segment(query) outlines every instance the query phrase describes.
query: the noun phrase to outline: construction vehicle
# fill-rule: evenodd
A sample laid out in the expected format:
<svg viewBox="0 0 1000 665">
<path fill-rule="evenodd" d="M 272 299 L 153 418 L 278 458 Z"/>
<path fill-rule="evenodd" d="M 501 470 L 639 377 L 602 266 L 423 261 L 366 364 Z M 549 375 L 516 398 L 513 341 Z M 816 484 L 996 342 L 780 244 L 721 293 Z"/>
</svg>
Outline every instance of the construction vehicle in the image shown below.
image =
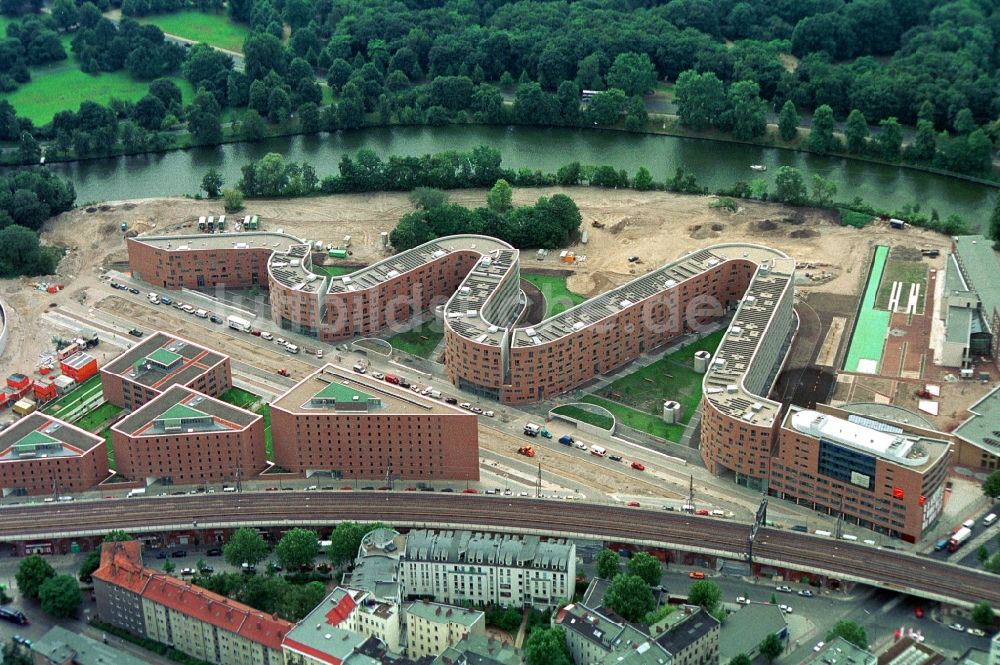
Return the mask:
<svg viewBox="0 0 1000 665">
<path fill-rule="evenodd" d="M 940 254 L 940 250 L 936 249 L 922 248 L 921 251 L 922 256 L 932 258 L 937 258 Z"/>
<path fill-rule="evenodd" d="M 915 391 L 915 397 L 923 399 L 930 399 L 934 396 L 927 390 L 923 388 Z"/>
<path fill-rule="evenodd" d="M 591 226 L 594 228 L 603 229 L 606 225 L 596 220 L 595 220 L 591 222 Z"/>
<path fill-rule="evenodd" d="M 532 446 L 523 446 L 518 449 L 518 454 L 531 458 L 535 457 L 536 453 Z"/>
<path fill-rule="evenodd" d="M 277 374 L 284 377 L 289 377 L 289 373 L 287 369 L 283 368 L 279 368 L 281 369 L 277 370 Z"/>
</svg>

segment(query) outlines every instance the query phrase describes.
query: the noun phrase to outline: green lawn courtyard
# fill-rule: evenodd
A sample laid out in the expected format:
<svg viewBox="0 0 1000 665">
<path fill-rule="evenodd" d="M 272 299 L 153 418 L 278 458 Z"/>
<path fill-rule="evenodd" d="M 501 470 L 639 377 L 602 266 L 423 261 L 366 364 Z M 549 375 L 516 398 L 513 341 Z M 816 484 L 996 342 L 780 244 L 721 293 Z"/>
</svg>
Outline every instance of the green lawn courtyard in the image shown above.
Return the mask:
<svg viewBox="0 0 1000 665">
<path fill-rule="evenodd" d="M 679 441 L 688 422 L 697 409 L 701 401 L 703 375 L 693 371 L 693 359 L 696 351 L 705 350 L 714 353 L 723 339 L 724 331 L 719 330 L 642 368 L 623 376 L 601 390 L 583 397 L 581 401 L 602 406 L 615 415 L 620 423 L 670 441 Z M 679 424 L 668 424 L 662 418 L 662 405 L 665 400 L 674 400 L 682 405 L 683 411 Z"/>
<path fill-rule="evenodd" d="M 360 269 L 357 267 L 334 265 L 320 265 L 312 264 L 312 270 L 314 273 L 331 277 L 335 277 L 350 274 Z"/>
<path fill-rule="evenodd" d="M 423 358 L 429 358 L 432 353 L 443 337 L 443 332 L 440 325 L 434 319 L 420 325 L 409 331 L 394 335 L 386 340 L 396 349 Z"/>
<path fill-rule="evenodd" d="M 48 415 L 61 416 L 62 413 L 70 413 L 82 403 L 91 399 L 101 393 L 101 388 L 100 375 L 96 374 L 88 379 L 83 383 L 64 395 L 48 404 L 41 410 Z"/>
<path fill-rule="evenodd" d="M 122 410 L 122 408 L 110 403 L 106 402 L 83 416 L 73 424 L 89 432 L 95 432 L 101 430 L 105 424 L 119 414 Z"/>
<path fill-rule="evenodd" d="M 190 10 L 186 10 L 168 14 L 150 16 L 139 19 L 139 23 L 156 25 L 165 33 L 196 42 L 203 42 L 222 49 L 241 53 L 244 42 L 249 33 L 248 27 L 231 21 L 225 14 L 213 14 Z"/>
<path fill-rule="evenodd" d="M 528 274 L 522 273 L 521 278 L 537 287 L 545 298 L 547 307 L 545 318 L 551 317 L 585 301 L 586 297 L 569 290 L 566 285 L 567 278 L 563 276 Z"/>
<path fill-rule="evenodd" d="M 259 395 L 237 387 L 232 387 L 219 396 L 220 400 L 239 407 L 250 410 L 262 416 L 264 423 L 264 434 L 266 450 L 266 457 L 269 461 L 273 461 L 273 448 L 271 428 L 271 421 L 268 404 L 262 400 Z"/>
</svg>

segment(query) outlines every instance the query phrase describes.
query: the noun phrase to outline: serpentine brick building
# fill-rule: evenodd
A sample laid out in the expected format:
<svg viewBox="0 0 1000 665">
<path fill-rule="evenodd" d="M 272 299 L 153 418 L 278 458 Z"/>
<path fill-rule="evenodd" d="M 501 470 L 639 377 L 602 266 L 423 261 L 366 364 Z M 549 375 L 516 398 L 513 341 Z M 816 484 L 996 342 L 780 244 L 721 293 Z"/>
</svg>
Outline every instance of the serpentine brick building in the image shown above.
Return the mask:
<svg viewBox="0 0 1000 665">
<path fill-rule="evenodd" d="M 140 237 L 127 239 L 132 275 L 153 285 L 168 288 L 260 285 L 270 291 L 271 319 L 286 329 L 328 342 L 378 334 L 432 309 L 444 320 L 444 360 L 449 379 L 457 388 L 510 405 L 535 402 L 564 394 L 682 336 L 730 316 L 732 320 L 714 357 L 707 364 L 703 381 L 701 455 L 710 471 L 749 485 L 767 487 L 773 460 L 781 458 L 784 404 L 768 398 L 797 328 L 794 306 L 795 260 L 779 251 L 755 244 L 720 244 L 692 252 L 535 325 L 522 324 L 527 301 L 520 287 L 519 251 L 495 238 L 467 234 L 440 238 L 382 260 L 348 275 L 332 277 L 312 271 L 312 244 L 285 234 L 263 232 Z M 897 525 L 883 527 L 841 507 L 845 516 L 899 534 L 927 521 L 925 506 L 914 498 Z M 809 501 L 829 511 L 831 499 Z M 936 493 L 939 473 L 934 472 L 932 486 L 922 488 Z M 882 461 L 891 465 L 901 461 L 888 456 Z M 934 456 L 934 469 L 947 454 Z M 920 511 L 921 520 L 906 511 Z"/>
</svg>

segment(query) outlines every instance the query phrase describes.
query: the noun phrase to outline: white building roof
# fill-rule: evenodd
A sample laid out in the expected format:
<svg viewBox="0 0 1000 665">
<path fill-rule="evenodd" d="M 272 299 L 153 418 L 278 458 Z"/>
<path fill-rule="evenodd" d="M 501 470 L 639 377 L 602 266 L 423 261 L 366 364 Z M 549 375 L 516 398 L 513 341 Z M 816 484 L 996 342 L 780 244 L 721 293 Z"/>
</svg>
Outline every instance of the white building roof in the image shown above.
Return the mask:
<svg viewBox="0 0 1000 665">
<path fill-rule="evenodd" d="M 920 466 L 928 461 L 929 455 L 914 439 L 898 434 L 879 431 L 854 422 L 810 410 L 804 410 L 793 413 L 791 423 L 794 429 L 810 436 L 846 446 L 905 466 Z"/>
</svg>

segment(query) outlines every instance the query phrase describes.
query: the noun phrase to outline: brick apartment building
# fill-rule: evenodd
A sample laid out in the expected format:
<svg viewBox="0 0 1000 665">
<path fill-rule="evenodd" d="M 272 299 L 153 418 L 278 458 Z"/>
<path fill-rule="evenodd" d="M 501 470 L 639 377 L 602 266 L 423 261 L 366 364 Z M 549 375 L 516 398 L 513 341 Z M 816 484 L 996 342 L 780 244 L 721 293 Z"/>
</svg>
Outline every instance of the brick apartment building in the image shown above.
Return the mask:
<svg viewBox="0 0 1000 665">
<path fill-rule="evenodd" d="M 93 575 L 97 614 L 101 620 L 140 636 L 168 645 L 198 659 L 220 665 L 283 665 L 282 641 L 295 624 L 270 615 L 142 565 L 141 544 L 137 541 L 103 543 L 101 565 Z"/>
<path fill-rule="evenodd" d="M 35 412 L 19 419 L 0 433 L 0 486 L 4 495 L 47 495 L 78 492 L 91 489 L 109 476 L 108 458 L 104 439 L 57 419 Z"/>
<path fill-rule="evenodd" d="M 185 484 L 233 481 L 255 475 L 267 467 L 263 417 L 182 386 L 174 385 L 112 426 L 112 441 L 118 473 L 132 480 L 158 479 L 168 484 Z"/>
<path fill-rule="evenodd" d="M 308 376 L 274 401 L 270 407 L 275 465 L 309 475 L 319 472 L 342 478 L 420 480 L 479 480 L 477 416 L 471 413 L 377 380 L 328 365 Z"/>
<path fill-rule="evenodd" d="M 174 385 L 184 386 L 216 398 L 232 386 L 230 359 L 227 355 L 211 350 L 188 340 L 161 332 L 155 332 L 101 368 L 101 380 L 104 397 L 109 402 L 125 409 L 136 409 Z"/>
</svg>

